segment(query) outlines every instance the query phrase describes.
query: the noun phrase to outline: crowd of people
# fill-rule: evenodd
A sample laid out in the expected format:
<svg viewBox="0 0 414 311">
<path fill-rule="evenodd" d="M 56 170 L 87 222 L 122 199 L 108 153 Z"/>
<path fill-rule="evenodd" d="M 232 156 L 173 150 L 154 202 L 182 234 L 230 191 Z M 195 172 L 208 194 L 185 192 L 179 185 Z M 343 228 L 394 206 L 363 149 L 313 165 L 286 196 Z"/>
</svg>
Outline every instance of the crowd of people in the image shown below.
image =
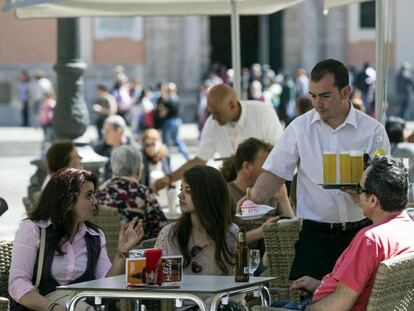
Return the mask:
<svg viewBox="0 0 414 311">
<path fill-rule="evenodd" d="M 299 292 L 303 299 L 300 303 L 280 301 L 274 305 L 297 310 L 365 310 L 380 261 L 414 250 L 411 234 L 414 230 L 414 222 L 405 210 L 409 185 L 408 170 L 402 161 L 389 155 L 406 150 L 404 144 L 404 121 L 389 118 L 386 128 L 352 102 L 352 76 L 343 63 L 333 59 L 326 59 L 315 65 L 308 78 L 304 69 L 298 70 L 295 89 L 286 75 L 282 80 L 289 84 L 289 94 L 299 101 L 296 118 L 280 120 L 284 112 L 289 118 L 288 105 L 282 106 L 284 85 L 280 87 L 279 104 L 273 104 L 274 96 L 270 96 L 270 104 L 263 104 L 267 95 L 260 94 L 260 83 L 276 91 L 274 73 L 255 65 L 244 90 L 250 100 L 241 100 L 230 85 L 231 79 L 211 74 L 208 79 L 215 82 L 204 85 L 205 104 L 209 112 L 202 127 L 198 152 L 191 160 L 185 147 L 176 137 L 180 122 L 177 111 L 179 105 L 176 87 L 172 82 L 161 85 L 157 101 L 153 102 L 147 88 L 133 94 L 147 102 L 133 118 L 131 92 L 122 68 L 116 68 L 116 91 L 110 95 L 104 87 L 99 86 L 100 98 L 108 100 L 94 110 L 101 115 L 102 141 L 95 147 L 95 151 L 110 158 L 104 168 L 103 181 L 99 186 L 97 177 L 80 167 L 79 157 L 74 146 L 55 142 L 48 153 L 49 178 L 25 220 L 21 224 L 15 238 L 9 282 L 9 292 L 16 305 L 35 310 L 62 310 L 66 298 L 56 295 L 56 286 L 124 273 L 127 252 L 143 239 L 157 238 L 155 247 L 163 250 L 163 255 L 183 255 L 184 274 L 207 275 L 234 275 L 236 237 L 241 227 L 247 230 L 247 241 L 250 246 L 261 250 L 262 266 L 258 273 L 266 269 L 267 253 L 263 243 L 263 227 L 283 217 L 302 219 L 302 228 L 295 249 L 295 257 L 291 270 L 292 290 Z M 372 158 L 355 189 L 344 191 L 323 189 L 323 150 L 339 151 L 363 150 L 372 155 L 380 136 L 385 155 Z M 108 259 L 104 232 L 90 222 L 97 211 L 97 204 L 104 204 L 118 210 L 121 225 L 117 253 L 112 262 Z M 168 223 L 155 195 L 164 188 L 174 187 L 181 180 L 178 198 L 181 214 L 177 222 Z M 235 217 L 246 199 L 272 206 L 274 212 L 259 221 L 240 221 Z M 168 148 L 172 143 L 177 145 L 186 162 L 175 170 L 171 169 Z M 236 296 L 229 304 L 220 306 L 220 310 L 245 310 L 243 297 Z M 295 205 L 289 198 L 286 182 L 295 179 Z M 221 171 L 206 165 L 208 159 L 225 159 Z M 144 130 L 138 141 L 127 133 L 131 127 Z M 186 303 L 181 310 L 197 310 L 196 306 Z M 64 158 L 56 172 L 55 157 Z M 80 310 L 92 310 L 87 300 Z M 43 267 L 43 272 L 37 273 L 39 265 Z M 245 191 L 250 188 L 249 199 Z M 203 297 L 208 304 L 210 297 Z"/>
</svg>

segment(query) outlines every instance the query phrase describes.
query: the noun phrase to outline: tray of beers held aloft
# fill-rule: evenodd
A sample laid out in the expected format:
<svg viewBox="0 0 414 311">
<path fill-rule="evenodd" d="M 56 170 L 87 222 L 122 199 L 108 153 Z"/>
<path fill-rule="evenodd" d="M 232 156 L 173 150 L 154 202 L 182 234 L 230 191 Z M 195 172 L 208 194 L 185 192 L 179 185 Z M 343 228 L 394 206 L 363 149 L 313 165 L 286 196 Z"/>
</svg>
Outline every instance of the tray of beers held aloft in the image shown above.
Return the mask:
<svg viewBox="0 0 414 311">
<path fill-rule="evenodd" d="M 337 167 L 338 153 L 330 151 L 323 151 L 323 183 L 319 184 L 325 189 L 356 189 L 364 170 L 364 153 L 361 151 L 343 151 L 339 152 L 339 169 Z M 337 173 L 339 171 L 339 177 Z"/>
</svg>

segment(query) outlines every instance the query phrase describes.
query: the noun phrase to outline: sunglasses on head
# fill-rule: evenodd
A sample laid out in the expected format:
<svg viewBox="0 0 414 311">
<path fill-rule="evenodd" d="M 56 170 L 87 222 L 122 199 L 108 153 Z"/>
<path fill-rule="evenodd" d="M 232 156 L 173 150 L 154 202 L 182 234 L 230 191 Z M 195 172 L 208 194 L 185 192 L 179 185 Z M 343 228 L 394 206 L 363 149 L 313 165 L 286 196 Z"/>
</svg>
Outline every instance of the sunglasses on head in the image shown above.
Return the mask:
<svg viewBox="0 0 414 311">
<path fill-rule="evenodd" d="M 191 248 L 190 253 L 193 260 L 191 262 L 191 271 L 194 273 L 199 273 L 202 271 L 202 267 L 201 263 L 193 259 L 200 254 L 203 248 L 202 248 L 199 246 L 196 245 Z"/>
</svg>

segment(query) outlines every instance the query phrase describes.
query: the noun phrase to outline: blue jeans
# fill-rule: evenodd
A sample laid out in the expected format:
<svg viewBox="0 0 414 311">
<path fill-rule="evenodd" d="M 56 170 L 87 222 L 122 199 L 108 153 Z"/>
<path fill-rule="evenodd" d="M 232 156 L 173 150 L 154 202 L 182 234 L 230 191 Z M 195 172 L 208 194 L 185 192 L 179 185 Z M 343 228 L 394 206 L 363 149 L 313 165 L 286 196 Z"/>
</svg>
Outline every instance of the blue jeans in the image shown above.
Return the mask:
<svg viewBox="0 0 414 311">
<path fill-rule="evenodd" d="M 181 119 L 177 118 L 173 118 L 171 119 L 167 119 L 163 120 L 162 127 L 162 137 L 163 143 L 169 147 L 173 145 L 177 146 L 180 152 L 185 158 L 187 160 L 189 159 L 189 155 L 186 147 L 184 143 L 178 136 L 178 131 L 180 126 L 182 122 Z M 171 140 L 172 142 L 174 144 L 171 144 Z"/>
<path fill-rule="evenodd" d="M 305 310 L 306 306 L 311 304 L 312 302 L 312 297 L 310 296 L 301 300 L 299 303 L 294 301 L 287 300 L 283 300 L 275 302 L 270 306 L 274 307 L 285 308 L 287 309 L 294 310 Z"/>
</svg>

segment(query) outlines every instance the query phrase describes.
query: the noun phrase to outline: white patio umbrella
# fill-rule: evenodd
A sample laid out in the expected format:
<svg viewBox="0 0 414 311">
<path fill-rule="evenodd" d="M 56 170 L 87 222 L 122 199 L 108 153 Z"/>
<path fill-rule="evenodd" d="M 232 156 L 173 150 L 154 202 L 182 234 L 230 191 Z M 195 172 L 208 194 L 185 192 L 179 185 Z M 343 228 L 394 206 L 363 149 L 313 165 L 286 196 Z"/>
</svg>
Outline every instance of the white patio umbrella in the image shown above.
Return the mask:
<svg viewBox="0 0 414 311">
<path fill-rule="evenodd" d="M 15 9 L 17 17 L 22 19 L 39 18 L 48 18 L 110 16 L 153 16 L 198 15 L 231 15 L 232 59 L 232 66 L 234 70 L 234 87 L 238 95 L 240 95 L 240 38 L 239 15 L 263 15 L 273 13 L 294 5 L 305 0 L 116 0 L 7 0 L 3 10 L 10 10 Z"/>
<path fill-rule="evenodd" d="M 386 44 L 385 40 L 386 32 L 385 33 L 386 25 L 386 13 L 389 2 L 389 0 L 376 0 L 376 74 L 375 104 L 375 114 L 378 121 L 384 124 L 384 105 L 386 101 L 386 94 L 388 79 L 386 72 L 386 61 L 385 56 Z M 370 1 L 368 0 L 325 0 L 324 5 L 324 9 L 327 10 L 334 7 L 347 4 Z"/>
</svg>

